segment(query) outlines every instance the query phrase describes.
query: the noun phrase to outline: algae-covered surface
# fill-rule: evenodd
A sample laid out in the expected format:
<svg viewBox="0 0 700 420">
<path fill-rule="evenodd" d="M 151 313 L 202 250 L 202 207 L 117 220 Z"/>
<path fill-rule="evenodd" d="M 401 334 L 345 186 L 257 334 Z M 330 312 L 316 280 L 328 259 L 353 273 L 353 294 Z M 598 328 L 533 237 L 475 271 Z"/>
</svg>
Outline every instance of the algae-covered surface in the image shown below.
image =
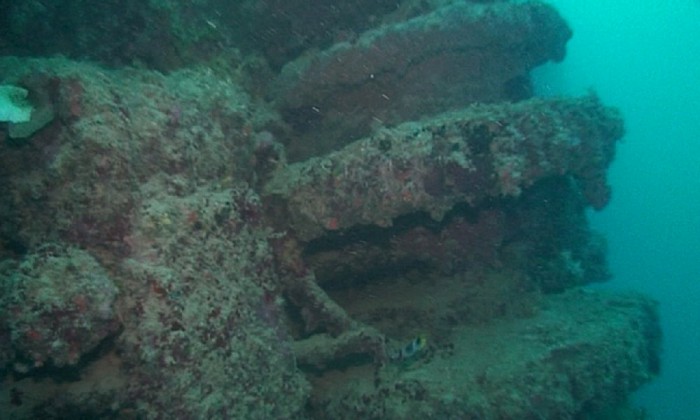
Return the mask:
<svg viewBox="0 0 700 420">
<path fill-rule="evenodd" d="M 642 414 L 627 405 L 627 396 L 658 373 L 660 336 L 655 302 L 641 295 L 593 292 L 585 285 L 608 280 L 605 239 L 588 226 L 587 211 L 604 209 L 611 195 L 606 173 L 625 129 L 620 113 L 591 94 L 580 98 L 533 99 L 527 73 L 546 60 L 562 60 L 571 31 L 555 9 L 540 2 L 363 2 L 311 9 L 302 2 L 207 0 L 186 5 L 167 1 L 86 6 L 79 2 L 36 9 L 24 2 L 5 9 L 13 24 L 0 27 L 0 84 L 22 87 L 42 114 L 23 138 L 13 137 L 10 126 L 0 127 L 0 412 L 14 418 L 219 419 L 366 419 L 631 418 Z M 55 37 L 55 44 L 25 39 L 29 30 Z M 65 57 L 40 57 L 59 52 Z"/>
<path fill-rule="evenodd" d="M 429 345 L 412 359 L 388 364 L 375 372 L 360 368 L 348 368 L 341 374 L 335 372 L 325 373 L 312 380 L 315 389 L 324 390 L 313 394 L 312 403 L 317 417 L 334 416 L 341 418 L 529 418 L 533 416 L 548 418 L 566 418 L 583 411 L 601 414 L 607 406 L 620 403 L 620 388 L 642 384 L 649 379 L 648 372 L 656 367 L 639 363 L 659 363 L 653 356 L 655 350 L 632 337 L 641 334 L 652 340 L 657 331 L 644 329 L 643 324 L 630 323 L 630 318 L 652 320 L 655 304 L 638 296 L 610 296 L 591 292 L 574 291 L 545 298 L 537 314 L 456 328 L 455 332 L 429 337 Z M 610 366 L 625 367 L 615 375 L 603 374 Z M 641 347 L 629 347 L 632 342 L 641 343 Z"/>
</svg>

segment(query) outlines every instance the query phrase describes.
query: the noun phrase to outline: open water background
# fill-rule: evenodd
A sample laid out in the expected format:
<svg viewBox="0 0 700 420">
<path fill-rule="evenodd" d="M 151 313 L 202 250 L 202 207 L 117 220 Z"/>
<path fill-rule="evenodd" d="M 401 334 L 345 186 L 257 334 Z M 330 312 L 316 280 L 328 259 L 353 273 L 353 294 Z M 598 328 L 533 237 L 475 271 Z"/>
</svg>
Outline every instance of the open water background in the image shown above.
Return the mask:
<svg viewBox="0 0 700 420">
<path fill-rule="evenodd" d="M 610 181 L 613 187 L 613 199 L 605 210 L 591 215 L 593 225 L 608 237 L 611 269 L 615 277 L 604 287 L 644 291 L 659 300 L 664 334 L 662 375 L 635 395 L 635 402 L 646 408 L 651 419 L 700 419 L 700 238 L 700 0 L 597 0 L 585 2 L 578 0 L 552 0 L 554 4 L 574 29 L 574 38 L 569 42 L 566 61 L 536 70 L 535 78 L 539 95 L 583 94 L 590 88 L 595 89 L 605 104 L 619 107 L 625 117 L 627 132 L 610 172 Z"/>
</svg>

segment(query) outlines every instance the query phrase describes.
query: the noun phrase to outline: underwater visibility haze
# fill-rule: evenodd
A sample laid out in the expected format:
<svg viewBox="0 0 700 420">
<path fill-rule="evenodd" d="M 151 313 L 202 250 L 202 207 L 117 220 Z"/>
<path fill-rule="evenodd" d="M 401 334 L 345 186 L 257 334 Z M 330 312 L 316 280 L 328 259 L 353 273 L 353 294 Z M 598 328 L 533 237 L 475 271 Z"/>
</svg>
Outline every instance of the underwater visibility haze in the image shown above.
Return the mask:
<svg viewBox="0 0 700 420">
<path fill-rule="evenodd" d="M 573 1 L 363 0 L 311 3 L 299 0 L 104 1 L 62 0 L 51 2 L 0 0 L 0 417 L 56 419 L 498 419 L 696 419 L 700 369 L 694 353 L 700 343 L 696 251 L 700 249 L 699 122 L 693 112 L 700 104 L 698 2 Z"/>
<path fill-rule="evenodd" d="M 700 344 L 700 313 L 698 306 L 700 291 L 697 280 L 700 276 L 700 168 L 696 158 L 700 153 L 700 123 L 696 111 L 700 106 L 700 30 L 697 24 L 700 13 L 700 3 L 692 0 L 667 2 L 642 1 L 589 2 L 585 5 L 575 1 L 560 0 L 553 2 L 572 25 L 575 35 L 570 43 L 567 58 L 562 64 L 538 69 L 535 76 L 539 94 L 577 94 L 592 88 L 606 101 L 619 107 L 625 117 L 627 133 L 609 173 L 615 195 L 604 212 L 592 215 L 593 225 L 605 233 L 608 238 L 611 270 L 614 276 L 608 287 L 643 291 L 659 299 L 664 337 L 662 375 L 640 392 L 636 398 L 653 419 L 695 419 L 700 415 L 696 389 L 700 389 L 700 367 L 695 350 Z"/>
</svg>

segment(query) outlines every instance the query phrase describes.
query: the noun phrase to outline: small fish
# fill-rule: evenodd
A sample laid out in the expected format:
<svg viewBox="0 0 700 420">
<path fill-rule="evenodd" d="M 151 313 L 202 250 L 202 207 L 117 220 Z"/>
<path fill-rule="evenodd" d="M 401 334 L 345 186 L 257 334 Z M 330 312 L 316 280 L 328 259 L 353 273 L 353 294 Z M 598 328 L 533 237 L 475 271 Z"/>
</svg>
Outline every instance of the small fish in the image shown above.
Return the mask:
<svg viewBox="0 0 700 420">
<path fill-rule="evenodd" d="M 401 361 L 413 358 L 415 356 L 427 347 L 427 339 L 423 336 L 418 336 L 415 338 L 402 348 L 394 352 L 391 356 L 391 360 L 397 360 Z"/>
</svg>

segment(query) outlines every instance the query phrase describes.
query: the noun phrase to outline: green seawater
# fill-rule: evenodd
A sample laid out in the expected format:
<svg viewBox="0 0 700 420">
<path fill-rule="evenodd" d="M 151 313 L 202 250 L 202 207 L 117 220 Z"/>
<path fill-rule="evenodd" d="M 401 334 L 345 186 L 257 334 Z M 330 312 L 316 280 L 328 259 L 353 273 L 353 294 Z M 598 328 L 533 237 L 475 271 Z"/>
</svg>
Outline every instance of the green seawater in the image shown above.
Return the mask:
<svg viewBox="0 0 700 420">
<path fill-rule="evenodd" d="M 610 262 L 614 277 L 605 287 L 644 291 L 659 300 L 664 333 L 664 352 L 661 376 L 636 394 L 635 402 L 646 409 L 649 419 L 700 419 L 700 404 L 697 399 L 697 391 L 700 387 L 700 360 L 696 354 L 700 344 L 700 242 L 700 30 L 700 0 L 649 1 L 645 0 L 598 0 L 590 2 L 575 0 L 551 0 L 574 29 L 574 36 L 568 45 L 567 57 L 563 63 L 537 69 L 534 75 L 539 95 L 582 94 L 591 88 L 598 92 L 604 103 L 621 108 L 628 131 L 608 176 L 613 188 L 613 199 L 606 209 L 591 216 L 593 226 L 604 233 L 609 242 Z"/>
</svg>

